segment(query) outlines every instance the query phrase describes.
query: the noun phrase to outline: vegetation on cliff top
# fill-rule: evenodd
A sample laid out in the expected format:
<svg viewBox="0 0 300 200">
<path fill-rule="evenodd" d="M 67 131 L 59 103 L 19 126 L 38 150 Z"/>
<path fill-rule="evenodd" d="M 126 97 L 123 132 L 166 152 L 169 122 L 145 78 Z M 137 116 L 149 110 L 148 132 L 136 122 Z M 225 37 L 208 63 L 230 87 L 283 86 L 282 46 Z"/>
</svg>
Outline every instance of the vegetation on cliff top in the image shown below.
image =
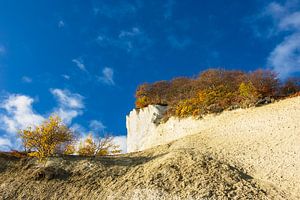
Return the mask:
<svg viewBox="0 0 300 200">
<path fill-rule="evenodd" d="M 151 104 L 164 105 L 168 105 L 168 110 L 166 113 L 166 117 L 172 116 L 183 117 L 193 116 L 198 117 L 208 113 L 217 113 L 227 109 L 244 108 L 257 105 L 263 103 L 293 95 L 294 95 L 300 91 L 300 78 L 289 78 L 282 82 L 278 78 L 277 74 L 275 72 L 268 70 L 258 70 L 248 73 L 236 70 L 213 69 L 209 69 L 199 74 L 198 78 L 188 78 L 184 77 L 176 78 L 170 81 L 159 81 L 151 84 L 145 83 L 138 87 L 135 95 L 136 97 L 136 108 L 144 108 Z"/>
</svg>

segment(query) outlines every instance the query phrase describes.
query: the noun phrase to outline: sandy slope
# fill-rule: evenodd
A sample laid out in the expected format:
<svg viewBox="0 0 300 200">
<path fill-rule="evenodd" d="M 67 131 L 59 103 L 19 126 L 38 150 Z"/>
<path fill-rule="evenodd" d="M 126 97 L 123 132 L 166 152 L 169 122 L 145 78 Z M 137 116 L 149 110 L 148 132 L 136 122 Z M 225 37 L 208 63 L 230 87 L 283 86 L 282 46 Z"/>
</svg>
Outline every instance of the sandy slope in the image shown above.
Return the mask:
<svg viewBox="0 0 300 200">
<path fill-rule="evenodd" d="M 99 158 L 80 158 L 76 157 L 56 158 L 52 158 L 48 163 L 46 168 L 40 168 L 34 160 L 16 160 L 1 156 L 0 161 L 0 199 L 100 199 L 176 199 L 288 199 L 292 199 L 288 193 L 281 191 L 272 184 L 262 182 L 245 173 L 237 166 L 218 160 L 218 158 L 204 149 L 204 146 L 198 148 L 190 147 L 188 143 L 191 138 L 189 138 L 185 141 L 179 141 L 142 152 L 135 153 L 115 157 Z"/>
<path fill-rule="evenodd" d="M 249 118 L 249 126 L 253 127 L 252 131 L 247 133 L 234 130 L 223 132 L 221 127 L 231 122 L 230 118 L 222 124 L 216 124 L 215 129 L 205 131 L 173 142 L 166 145 L 161 145 L 145 151 L 112 157 L 94 158 L 67 157 L 63 158 L 51 158 L 46 168 L 41 167 L 32 159 L 18 160 L 0 154 L 0 199 L 133 199 L 299 199 L 300 189 L 300 144 L 299 121 L 297 117 L 290 118 L 299 112 L 300 98 L 298 97 L 259 108 L 254 112 L 250 109 L 245 112 L 253 113 L 252 119 L 262 117 L 277 120 L 280 125 L 275 127 L 285 127 L 281 130 L 276 130 L 272 127 L 265 126 L 266 131 L 262 135 Z M 286 106 L 290 108 L 292 104 L 294 109 L 288 110 L 284 116 L 272 116 L 272 110 L 281 109 Z M 235 123 L 239 120 L 247 120 L 244 114 L 237 112 Z M 291 131 L 283 131 L 292 119 L 294 126 L 290 127 Z"/>
<path fill-rule="evenodd" d="M 246 110 L 235 111 L 230 115 L 234 120 L 224 117 L 224 121 L 215 125 L 213 128 L 200 133 L 201 134 L 185 138 L 185 140 L 178 143 L 176 148 L 183 147 L 187 144 L 191 147 L 205 146 L 205 149 L 222 159 L 240 166 L 247 170 L 247 172 L 256 178 L 272 183 L 284 190 L 289 191 L 295 196 L 300 199 L 300 97 L 296 97 L 265 106 Z M 272 121 L 272 123 L 268 123 L 268 120 Z"/>
</svg>

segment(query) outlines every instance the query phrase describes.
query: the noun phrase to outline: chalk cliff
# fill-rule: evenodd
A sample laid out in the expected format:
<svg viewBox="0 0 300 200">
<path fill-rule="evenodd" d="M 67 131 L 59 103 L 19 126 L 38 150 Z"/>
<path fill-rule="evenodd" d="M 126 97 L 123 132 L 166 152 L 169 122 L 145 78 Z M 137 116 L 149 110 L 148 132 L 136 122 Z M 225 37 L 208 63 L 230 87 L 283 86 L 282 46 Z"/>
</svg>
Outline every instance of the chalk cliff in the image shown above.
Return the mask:
<svg viewBox="0 0 300 200">
<path fill-rule="evenodd" d="M 295 97 L 260 107 L 245 109 L 239 109 L 231 111 L 226 111 L 218 115 L 208 115 L 201 119 L 195 119 L 191 118 L 180 119 L 172 117 L 165 123 L 158 124 L 156 120 L 160 118 L 167 107 L 152 106 L 142 109 L 132 111 L 127 117 L 128 141 L 128 152 L 139 151 L 174 141 L 185 136 L 194 134 L 198 136 L 189 141 L 189 146 L 184 146 L 181 148 L 198 148 L 205 145 L 208 151 L 216 152 L 222 158 L 243 167 L 256 177 L 262 180 L 274 183 L 280 187 L 291 191 L 300 198 L 300 160 L 300 97 Z"/>
</svg>

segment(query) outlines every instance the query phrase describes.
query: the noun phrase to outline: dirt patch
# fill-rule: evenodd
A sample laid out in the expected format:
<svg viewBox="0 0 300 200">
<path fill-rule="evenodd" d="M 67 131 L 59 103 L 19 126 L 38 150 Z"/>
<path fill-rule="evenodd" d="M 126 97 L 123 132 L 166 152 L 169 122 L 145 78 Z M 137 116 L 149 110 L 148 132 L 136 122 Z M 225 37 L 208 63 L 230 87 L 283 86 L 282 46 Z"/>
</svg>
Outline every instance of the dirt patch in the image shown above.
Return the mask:
<svg viewBox="0 0 300 200">
<path fill-rule="evenodd" d="M 264 184 L 247 174 L 241 169 L 228 163 L 219 160 L 214 156 L 196 148 L 180 148 L 174 149 L 174 144 L 171 144 L 162 146 L 143 152 L 134 153 L 112 157 L 92 158 L 76 157 L 72 156 L 61 158 L 51 158 L 46 167 L 40 166 L 34 159 L 7 161 L 1 159 L 1 164 L 8 162 L 9 166 L 5 170 L 0 173 L 0 198 L 5 199 L 115 199 L 231 199 L 285 199 L 287 194 L 268 184 Z"/>
</svg>

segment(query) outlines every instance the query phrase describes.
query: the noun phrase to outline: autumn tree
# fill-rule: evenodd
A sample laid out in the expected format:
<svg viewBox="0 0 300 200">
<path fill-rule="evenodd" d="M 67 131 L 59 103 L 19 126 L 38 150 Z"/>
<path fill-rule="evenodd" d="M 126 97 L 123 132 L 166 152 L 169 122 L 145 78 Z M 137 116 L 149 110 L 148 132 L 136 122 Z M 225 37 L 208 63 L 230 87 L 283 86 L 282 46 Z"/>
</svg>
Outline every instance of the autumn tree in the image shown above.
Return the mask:
<svg viewBox="0 0 300 200">
<path fill-rule="evenodd" d="M 250 107 L 248 106 L 252 105 L 258 101 L 258 99 L 260 96 L 257 91 L 256 89 L 251 82 L 242 82 L 239 86 L 239 92 L 240 102 L 242 107 Z"/>
<path fill-rule="evenodd" d="M 193 116 L 197 117 L 209 113 L 217 113 L 227 109 L 232 109 L 242 107 L 247 107 L 256 105 L 261 100 L 265 100 L 266 97 L 277 99 L 286 96 L 290 96 L 300 91 L 300 84 L 299 79 L 288 79 L 280 86 L 278 77 L 275 72 L 268 70 L 259 70 L 249 73 L 237 70 L 213 69 L 209 69 L 200 73 L 198 77 L 194 78 L 179 77 L 169 81 L 159 81 L 152 84 L 147 83 L 139 86 L 136 92 L 136 108 L 143 108 L 152 104 L 165 105 L 169 106 L 163 117 L 163 121 L 167 121 L 170 116 L 185 117 Z"/>
<path fill-rule="evenodd" d="M 121 153 L 120 146 L 121 145 L 114 144 L 116 143 L 112 140 L 114 139 L 113 137 L 109 135 L 106 135 L 102 138 L 98 138 L 95 140 L 96 146 L 96 148 L 95 155 L 100 156 L 102 156 L 112 154 L 116 154 Z"/>
<path fill-rule="evenodd" d="M 114 143 L 113 138 L 112 136 L 108 135 L 107 135 L 103 137 L 95 138 L 91 135 L 93 134 L 89 134 L 84 141 L 80 143 L 79 147 L 78 154 L 82 156 L 103 156 L 113 154 L 121 153 L 120 146 Z"/>
<path fill-rule="evenodd" d="M 288 78 L 283 84 L 281 88 L 281 95 L 286 96 L 287 96 L 291 95 L 300 91 L 300 78 Z"/>
<path fill-rule="evenodd" d="M 249 79 L 250 81 L 256 89 L 256 91 L 260 94 L 262 98 L 265 97 L 275 97 L 277 94 L 279 90 L 279 80 L 276 73 L 270 70 L 257 70 L 252 73 L 249 74 Z"/>
<path fill-rule="evenodd" d="M 52 156 L 57 153 L 63 153 L 68 145 L 74 141 L 74 135 L 72 131 L 66 125 L 62 123 L 61 119 L 57 116 L 51 116 L 40 125 L 35 127 L 30 127 L 26 129 L 19 131 L 19 135 L 22 140 L 23 145 L 25 149 L 29 152 L 28 155 L 33 157 L 37 157 L 41 161 L 45 160 L 47 157 Z"/>
<path fill-rule="evenodd" d="M 92 134 L 89 134 L 85 139 L 83 142 L 80 142 L 78 151 L 78 155 L 85 156 L 94 156 L 95 154 L 96 149 L 96 145 L 93 138 Z"/>
</svg>

